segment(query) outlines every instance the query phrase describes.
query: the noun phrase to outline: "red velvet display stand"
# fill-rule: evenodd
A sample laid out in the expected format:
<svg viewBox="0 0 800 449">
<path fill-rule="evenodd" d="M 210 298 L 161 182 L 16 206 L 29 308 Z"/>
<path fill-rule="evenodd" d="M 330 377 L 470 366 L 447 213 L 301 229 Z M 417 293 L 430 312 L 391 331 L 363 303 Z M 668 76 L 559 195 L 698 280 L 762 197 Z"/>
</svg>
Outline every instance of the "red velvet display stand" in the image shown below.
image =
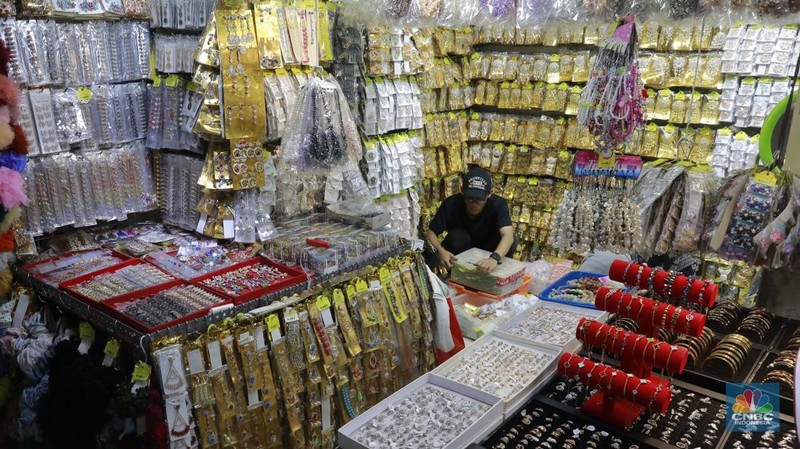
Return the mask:
<svg viewBox="0 0 800 449">
<path fill-rule="evenodd" d="M 583 318 L 579 323 L 576 332 L 576 337 L 587 345 L 621 357 L 621 372 L 635 377 L 637 384 L 645 380 L 647 387 L 660 392 L 664 390 L 669 391 L 669 382 L 652 374 L 653 366 L 674 373 L 682 373 L 688 359 L 687 349 L 612 326 Z M 639 402 L 630 399 L 624 390 L 606 389 L 601 389 L 586 401 L 581 408 L 584 413 L 614 425 L 629 428 L 647 408 Z M 667 396 L 663 411 L 670 404 Z M 662 408 L 654 408 L 658 411 Z"/>
<path fill-rule="evenodd" d="M 659 328 L 664 328 L 670 331 L 697 337 L 701 335 L 706 322 L 706 315 L 701 313 L 642 297 L 637 297 L 619 290 L 602 287 L 596 293 L 595 305 L 598 310 L 604 310 L 635 321 L 639 326 L 639 332 L 650 337 L 658 337 Z"/>
<path fill-rule="evenodd" d="M 668 382 L 660 379 L 654 381 L 633 375 L 570 353 L 566 353 L 561 356 L 558 366 L 558 372 L 564 376 L 580 381 L 591 388 L 598 387 L 598 391 L 583 404 L 581 410 L 587 414 L 615 426 L 626 428 L 630 428 L 646 409 L 661 413 L 665 413 L 668 409 L 671 397 L 671 391 Z"/>
<path fill-rule="evenodd" d="M 683 299 L 700 305 L 705 309 L 712 307 L 716 300 L 718 292 L 718 286 L 709 281 L 705 281 L 679 274 L 674 277 L 671 288 L 667 288 L 667 280 L 670 276 L 670 272 L 659 268 L 653 268 L 643 264 L 638 264 L 618 259 L 613 261 L 609 270 L 609 279 L 642 289 L 651 289 L 658 295 L 665 298 L 669 298 L 673 303 Z"/>
<path fill-rule="evenodd" d="M 656 339 L 660 328 L 699 338 L 705 325 L 706 314 L 604 287 L 596 292 L 595 305 L 597 309 L 607 311 L 638 322 L 639 334 L 587 319 L 580 320 L 576 332 L 576 337 L 589 347 L 601 348 L 603 352 L 620 356 L 620 371 L 571 354 L 562 355 L 558 369 L 562 374 L 580 381 L 591 387 L 602 387 L 580 407 L 583 412 L 607 423 L 629 429 L 646 409 L 663 413 L 668 409 L 671 394 L 668 381 L 652 374 L 654 367 L 675 374 L 682 374 L 688 359 L 688 349 Z M 719 288 L 712 283 L 626 261 L 615 260 L 610 267 L 609 278 L 642 289 L 648 289 L 674 303 L 687 300 L 707 309 L 714 305 Z"/>
</svg>

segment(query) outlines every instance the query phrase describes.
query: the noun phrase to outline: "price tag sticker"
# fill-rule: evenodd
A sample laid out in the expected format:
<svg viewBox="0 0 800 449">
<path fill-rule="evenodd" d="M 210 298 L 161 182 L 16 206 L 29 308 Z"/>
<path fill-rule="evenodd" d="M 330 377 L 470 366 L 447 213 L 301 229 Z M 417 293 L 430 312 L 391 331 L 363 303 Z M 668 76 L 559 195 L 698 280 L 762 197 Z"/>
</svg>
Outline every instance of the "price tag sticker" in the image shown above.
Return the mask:
<svg viewBox="0 0 800 449">
<path fill-rule="evenodd" d="M 138 362 L 135 367 L 133 372 L 132 381 L 135 382 L 146 382 L 150 379 L 151 373 L 151 366 L 143 362 Z"/>
<path fill-rule="evenodd" d="M 270 314 L 267 318 L 267 324 L 269 332 L 272 332 L 280 329 L 280 322 L 279 317 L 275 314 Z"/>
<path fill-rule="evenodd" d="M 611 170 L 615 169 L 616 165 L 616 157 L 612 155 L 612 156 L 607 158 L 601 156 L 598 160 L 598 168 L 601 170 Z"/>
<path fill-rule="evenodd" d="M 92 94 L 91 90 L 87 87 L 78 87 L 76 91 L 76 96 L 79 102 L 87 102 L 91 100 L 92 98 Z"/>
<path fill-rule="evenodd" d="M 356 291 L 356 292 L 361 293 L 368 291 L 369 289 L 367 282 L 363 280 L 358 280 L 355 287 Z"/>
<path fill-rule="evenodd" d="M 81 340 L 92 341 L 95 339 L 95 331 L 93 327 L 89 323 L 85 322 L 81 322 L 79 326 L 79 337 Z"/>
<path fill-rule="evenodd" d="M 331 306 L 330 299 L 326 296 L 322 295 L 317 297 L 316 302 L 317 307 L 320 312 L 322 312 L 325 310 L 329 309 Z"/>
<path fill-rule="evenodd" d="M 336 289 L 333 293 L 334 305 L 339 306 L 344 305 L 345 303 L 345 299 L 344 294 L 340 289 Z"/>
<path fill-rule="evenodd" d="M 119 342 L 115 339 L 111 338 L 106 344 L 104 350 L 105 355 L 113 359 L 117 358 L 119 352 L 120 346 Z"/>
</svg>

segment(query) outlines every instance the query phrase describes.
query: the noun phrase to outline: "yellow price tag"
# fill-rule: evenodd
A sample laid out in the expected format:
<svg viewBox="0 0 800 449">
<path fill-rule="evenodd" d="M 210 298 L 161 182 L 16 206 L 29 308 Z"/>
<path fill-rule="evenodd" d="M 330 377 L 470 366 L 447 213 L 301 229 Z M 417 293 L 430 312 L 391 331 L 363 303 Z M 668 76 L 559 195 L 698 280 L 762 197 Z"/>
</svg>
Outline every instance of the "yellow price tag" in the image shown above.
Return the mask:
<svg viewBox="0 0 800 449">
<path fill-rule="evenodd" d="M 767 171 L 758 172 L 754 177 L 756 181 L 762 184 L 773 187 L 777 186 L 777 179 L 775 175 L 771 172 Z"/>
<path fill-rule="evenodd" d="M 366 281 L 362 280 L 358 280 L 356 283 L 356 287 L 355 288 L 356 292 L 360 293 L 368 291 L 368 285 Z"/>
<path fill-rule="evenodd" d="M 614 169 L 616 166 L 616 161 L 615 156 L 612 155 L 611 157 L 607 158 L 600 156 L 598 160 L 598 168 L 606 170 L 607 169 Z"/>
<path fill-rule="evenodd" d="M 344 293 L 340 290 L 340 289 L 336 289 L 333 293 L 334 305 L 338 306 L 346 304 L 345 303 Z"/>
<path fill-rule="evenodd" d="M 181 79 L 176 75 L 174 74 L 168 76 L 164 84 L 168 87 L 176 87 Z"/>
<path fill-rule="evenodd" d="M 92 96 L 92 92 L 91 91 L 88 87 L 82 87 L 77 87 L 76 96 L 79 102 L 85 102 L 91 100 Z"/>
<path fill-rule="evenodd" d="M 138 362 L 135 367 L 133 372 L 132 379 L 133 382 L 142 381 L 140 382 L 145 382 L 149 380 L 151 373 L 151 366 L 143 362 Z"/>
<path fill-rule="evenodd" d="M 316 304 L 319 311 L 321 312 L 331 307 L 330 299 L 326 296 L 318 296 L 316 300 Z"/>
<path fill-rule="evenodd" d="M 348 284 L 346 288 L 347 297 L 351 299 L 355 296 L 355 288 L 352 284 Z"/>
<path fill-rule="evenodd" d="M 382 267 L 379 272 L 379 278 L 382 283 L 387 282 L 390 280 L 391 276 L 389 271 L 386 267 Z"/>
<path fill-rule="evenodd" d="M 117 357 L 119 352 L 120 346 L 119 342 L 115 339 L 111 338 L 106 344 L 104 349 L 104 353 L 109 357 L 113 359 Z"/>
<path fill-rule="evenodd" d="M 279 317 L 275 314 L 270 314 L 267 318 L 267 327 L 269 332 L 272 332 L 280 329 L 280 322 Z"/>
<path fill-rule="evenodd" d="M 79 339 L 84 340 L 93 341 L 95 338 L 95 331 L 93 327 L 89 323 L 85 322 L 81 322 L 79 326 Z"/>
</svg>

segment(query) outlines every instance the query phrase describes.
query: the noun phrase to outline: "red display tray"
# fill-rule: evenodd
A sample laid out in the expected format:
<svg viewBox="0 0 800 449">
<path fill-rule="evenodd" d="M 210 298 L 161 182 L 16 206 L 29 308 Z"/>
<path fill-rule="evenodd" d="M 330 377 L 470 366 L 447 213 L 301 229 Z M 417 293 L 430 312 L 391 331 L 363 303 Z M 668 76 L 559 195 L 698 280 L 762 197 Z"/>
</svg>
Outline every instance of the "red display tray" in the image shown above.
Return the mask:
<svg viewBox="0 0 800 449">
<path fill-rule="evenodd" d="M 120 269 L 128 266 L 144 264 L 152 266 L 170 276 L 173 280 L 154 286 L 149 287 L 147 289 L 164 285 L 173 284 L 179 280 L 170 274 L 165 272 L 158 267 L 147 263 L 140 259 L 131 259 L 122 263 L 85 275 L 63 282 L 59 284 L 60 288 L 75 297 L 91 305 L 96 305 L 100 301 L 96 301 L 85 296 L 73 289 L 74 286 L 81 283 L 103 274 L 116 271 Z M 137 294 L 140 290 L 101 300 L 106 301 L 130 294 Z"/>
<path fill-rule="evenodd" d="M 112 249 L 102 248 L 94 248 L 85 250 L 73 251 L 65 253 L 42 260 L 30 263 L 23 266 L 23 269 L 33 274 L 36 278 L 52 285 L 59 284 L 56 282 L 51 282 L 41 275 L 39 269 L 45 265 L 54 263 L 78 254 L 99 251 L 108 251 L 109 253 L 123 262 L 131 259 L 131 256 L 125 254 Z M 92 274 L 100 270 L 94 270 L 83 274 L 82 276 Z"/>
<path fill-rule="evenodd" d="M 191 282 L 209 291 L 228 299 L 231 299 L 235 305 L 238 305 L 264 296 L 279 290 L 298 284 L 307 280 L 306 274 L 301 270 L 288 267 L 263 257 L 258 256 L 252 259 L 247 260 L 204 275 L 193 279 Z M 265 264 L 279 269 L 289 275 L 288 277 L 267 287 L 250 291 L 246 293 L 236 296 L 227 293 L 217 288 L 203 284 L 203 281 L 241 268 L 260 264 Z"/>
<path fill-rule="evenodd" d="M 151 327 L 120 310 L 122 305 L 175 287 L 194 284 L 181 280 L 176 280 L 167 283 L 137 291 L 133 293 L 120 296 L 100 302 L 98 307 L 115 319 L 125 323 L 135 329 L 145 333 L 151 333 L 177 325 L 181 323 L 193 320 L 207 315 L 212 308 L 228 305 L 233 301 L 220 296 L 221 301 L 210 307 L 201 309 L 177 319 Z"/>
</svg>

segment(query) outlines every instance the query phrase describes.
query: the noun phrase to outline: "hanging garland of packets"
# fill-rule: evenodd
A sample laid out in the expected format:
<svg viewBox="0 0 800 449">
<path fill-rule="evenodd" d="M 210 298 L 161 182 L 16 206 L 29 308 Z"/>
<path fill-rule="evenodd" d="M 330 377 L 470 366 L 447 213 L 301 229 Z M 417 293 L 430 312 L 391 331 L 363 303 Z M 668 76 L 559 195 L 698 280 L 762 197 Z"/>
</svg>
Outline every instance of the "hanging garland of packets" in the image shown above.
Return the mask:
<svg viewBox="0 0 800 449">
<path fill-rule="evenodd" d="M 609 251 L 621 254 L 634 254 L 639 245 L 642 237 L 641 219 L 638 206 L 631 195 L 634 180 L 641 174 L 642 160 L 634 156 L 621 156 L 607 160 L 600 158 L 597 153 L 581 151 L 575 155 L 575 178 L 572 188 L 566 192 L 553 220 L 550 242 L 552 247 L 561 253 L 585 255 L 592 251 Z"/>
<path fill-rule="evenodd" d="M 607 158 L 630 142 L 634 132 L 643 125 L 643 86 L 638 71 L 638 66 L 635 51 L 637 40 L 636 28 L 632 17 L 628 17 L 615 31 L 611 38 L 602 39 L 599 44 L 600 50 L 592 70 L 590 78 L 581 94 L 578 118 L 581 125 L 586 126 L 595 137 L 598 151 Z"/>
<path fill-rule="evenodd" d="M 153 355 L 165 400 L 168 436 L 174 448 L 195 436 L 201 448 L 226 447 L 312 447 L 335 448 L 336 429 L 434 366 L 431 293 L 423 264 L 416 255 L 409 255 L 370 269 L 371 274 L 333 287 L 318 296 L 268 315 L 265 319 L 242 315 L 210 327 L 206 334 L 194 340 L 156 342 Z"/>
</svg>

